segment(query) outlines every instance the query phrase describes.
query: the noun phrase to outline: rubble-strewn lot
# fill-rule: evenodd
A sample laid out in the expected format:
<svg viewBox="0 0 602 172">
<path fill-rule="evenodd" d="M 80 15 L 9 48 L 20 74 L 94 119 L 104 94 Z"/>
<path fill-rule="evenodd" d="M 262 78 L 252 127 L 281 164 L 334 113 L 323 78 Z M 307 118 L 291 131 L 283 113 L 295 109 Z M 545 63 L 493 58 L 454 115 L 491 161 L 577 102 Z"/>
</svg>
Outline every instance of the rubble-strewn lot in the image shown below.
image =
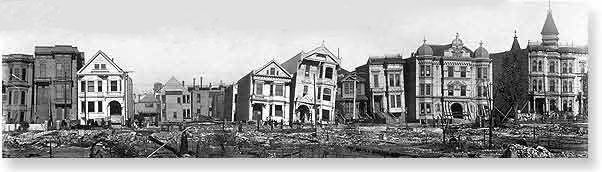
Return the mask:
<svg viewBox="0 0 602 172">
<path fill-rule="evenodd" d="M 37 158 L 58 157 L 115 157 L 120 158 L 135 157 L 139 158 L 152 157 L 193 157 L 206 158 L 249 157 L 272 158 L 321 158 L 368 157 L 401 157 L 438 158 L 442 157 L 485 158 L 509 157 L 514 158 L 584 158 L 588 157 L 588 149 L 587 124 L 530 124 L 516 125 L 506 128 L 496 128 L 493 133 L 493 147 L 489 148 L 488 129 L 463 128 L 458 126 L 450 127 L 446 136 L 447 143 L 443 144 L 443 130 L 439 128 L 405 128 L 381 125 L 326 126 L 314 128 L 311 126 L 288 128 L 262 126 L 258 131 L 256 125 L 203 125 L 198 124 L 188 126 L 186 130 L 187 137 L 182 145 L 182 131 L 160 131 L 156 129 L 133 130 L 129 129 L 103 130 L 74 130 L 15 132 L 3 133 L 3 158 L 21 158 L 30 157 Z"/>
</svg>

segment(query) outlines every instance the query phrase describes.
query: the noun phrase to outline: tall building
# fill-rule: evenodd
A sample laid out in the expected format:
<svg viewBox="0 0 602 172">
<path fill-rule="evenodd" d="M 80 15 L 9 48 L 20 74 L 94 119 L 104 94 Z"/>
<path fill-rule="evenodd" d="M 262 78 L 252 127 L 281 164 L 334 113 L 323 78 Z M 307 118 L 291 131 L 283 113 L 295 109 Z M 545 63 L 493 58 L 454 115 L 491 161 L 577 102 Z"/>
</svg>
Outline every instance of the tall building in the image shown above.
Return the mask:
<svg viewBox="0 0 602 172">
<path fill-rule="evenodd" d="M 191 100 L 191 95 L 187 88 L 183 85 L 185 85 L 183 81 L 180 83 L 175 77 L 171 77 L 164 85 L 159 92 L 161 105 L 160 103 L 161 108 L 160 123 L 165 124 L 175 123 L 188 122 L 192 121 Z"/>
<path fill-rule="evenodd" d="M 406 87 L 406 100 L 408 108 L 407 121 L 419 121 L 422 123 L 429 123 L 436 119 L 448 119 L 452 118 L 459 122 L 474 122 L 484 116 L 485 109 L 490 108 L 491 62 L 488 51 L 481 45 L 474 52 L 464 45 L 458 34 L 456 34 L 456 38 L 452 40 L 451 44 L 439 45 L 427 44 L 426 40 L 408 60 L 407 58 L 406 77 L 407 82 Z M 442 96 L 444 102 L 441 101 Z"/>
<path fill-rule="evenodd" d="M 529 63 L 529 95 L 530 99 L 529 106 L 529 111 L 546 116 L 571 116 L 586 113 L 586 104 L 587 96 L 585 88 L 587 85 L 588 67 L 588 46 L 580 47 L 569 44 L 561 44 L 558 37 L 559 33 L 554 21 L 551 9 L 549 9 L 541 33 L 541 41 L 529 42 L 527 47 Z"/>
<path fill-rule="evenodd" d="M 405 61 L 400 54 L 396 54 L 392 55 L 378 56 L 369 57 L 366 64 L 355 69 L 360 73 L 359 75 L 367 79 L 368 88 L 367 89 L 370 109 L 370 113 L 376 118 L 385 119 L 387 123 L 397 123 L 405 120 L 406 108 L 404 93 L 405 95 L 405 84 L 404 67 Z"/>
<path fill-rule="evenodd" d="M 292 75 L 287 72 L 286 70 L 273 60 L 242 77 L 236 84 L 238 86 L 236 100 L 235 115 L 234 119 L 237 121 L 243 121 L 260 120 L 264 121 L 271 120 L 288 122 L 290 119 L 289 113 L 290 109 L 290 100 L 291 94 L 290 89 L 292 81 Z"/>
<path fill-rule="evenodd" d="M 341 59 L 329 51 L 324 44 L 308 52 L 302 51 L 290 59 L 280 65 L 292 76 L 291 95 L 290 97 L 291 107 L 289 110 L 289 120 L 307 123 L 313 123 L 317 122 L 324 123 L 332 123 L 334 120 L 335 102 L 337 78 L 337 72 L 340 67 L 340 63 Z M 239 87 L 239 90 L 243 88 Z"/>
<path fill-rule="evenodd" d="M 6 55 L 2 55 L 2 66 L 3 70 L 2 89 L 3 98 L 2 101 L 3 122 L 11 124 L 24 122 L 31 123 L 39 123 L 44 122 L 33 113 L 34 107 L 32 103 L 34 98 L 33 91 L 33 77 L 34 59 L 32 55 L 20 54 L 10 54 Z"/>
<path fill-rule="evenodd" d="M 79 51 L 76 47 L 65 45 L 58 45 L 54 46 L 35 46 L 34 75 L 34 92 L 35 96 L 34 105 L 34 115 L 41 121 L 49 120 L 52 118 L 53 121 L 62 120 L 77 120 L 77 109 L 78 104 L 77 99 L 77 89 L 79 85 L 77 81 L 76 72 L 81 69 L 84 63 L 84 53 Z"/>
<path fill-rule="evenodd" d="M 78 96 L 79 103 L 77 119 L 82 121 L 82 124 L 86 124 L 86 121 L 93 120 L 97 122 L 104 121 L 110 122 L 114 124 L 125 124 L 125 120 L 132 118 L 134 113 L 134 107 L 132 82 L 127 71 L 124 70 L 115 63 L 113 58 L 111 58 L 103 52 L 99 50 L 77 73 L 78 83 L 79 83 Z"/>
</svg>

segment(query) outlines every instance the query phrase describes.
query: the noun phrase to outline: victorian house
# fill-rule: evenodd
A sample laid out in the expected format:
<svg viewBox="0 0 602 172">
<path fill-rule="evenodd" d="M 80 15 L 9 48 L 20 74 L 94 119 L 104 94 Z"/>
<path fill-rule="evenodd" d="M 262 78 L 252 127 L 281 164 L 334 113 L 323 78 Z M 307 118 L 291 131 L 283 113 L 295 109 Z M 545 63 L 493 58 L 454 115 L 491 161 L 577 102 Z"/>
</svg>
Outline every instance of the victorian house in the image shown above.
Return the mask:
<svg viewBox="0 0 602 172">
<path fill-rule="evenodd" d="M 114 125 L 125 124 L 126 120 L 132 118 L 134 113 L 134 105 L 132 85 L 132 80 L 129 76 L 127 71 L 125 71 L 115 63 L 113 59 L 103 52 L 99 50 L 77 73 L 79 86 L 78 93 L 79 106 L 77 115 L 82 124 L 89 124 L 93 122 L 101 123 L 102 121 L 109 122 Z"/>
<path fill-rule="evenodd" d="M 79 69 L 84 65 L 84 53 L 79 51 L 77 47 L 73 47 L 68 45 L 58 45 L 54 46 L 35 46 L 34 75 L 34 84 L 33 86 L 35 98 L 34 103 L 34 119 L 41 121 L 78 120 L 78 107 L 77 96 L 79 83 L 76 74 Z"/>
<path fill-rule="evenodd" d="M 286 70 L 273 60 L 257 69 L 252 71 L 243 77 L 235 84 L 237 88 L 231 91 L 238 91 L 234 97 L 235 101 L 234 114 L 234 120 L 239 121 L 249 121 L 253 120 L 258 121 L 265 121 L 272 120 L 280 122 L 287 122 L 291 119 L 289 113 L 291 104 L 290 101 L 291 96 L 292 76 Z"/>
<path fill-rule="evenodd" d="M 31 123 L 39 123 L 44 122 L 38 116 L 34 116 L 34 107 L 32 102 L 34 97 L 33 90 L 33 77 L 34 59 L 32 55 L 20 54 L 10 54 L 6 55 L 2 55 L 2 67 L 3 71 L 2 88 L 3 99 L 2 100 L 2 108 L 4 123 L 12 124 L 24 122 Z"/>
<path fill-rule="evenodd" d="M 366 79 L 358 75 L 356 71 L 351 72 L 347 72 L 343 70 L 339 70 L 336 99 L 336 114 L 338 119 L 352 120 L 353 119 L 369 119 L 368 112 L 368 98 L 366 95 Z"/>
<path fill-rule="evenodd" d="M 372 117 L 386 120 L 387 123 L 396 123 L 405 121 L 406 105 L 404 94 L 405 94 L 405 82 L 404 69 L 405 61 L 400 54 L 393 54 L 395 55 L 375 56 L 369 57 L 366 64 L 356 68 L 360 77 L 367 79 L 367 87 L 366 89 L 369 101 L 369 111 Z"/>
<path fill-rule="evenodd" d="M 406 87 L 406 98 L 408 109 L 407 121 L 431 122 L 435 119 L 448 119 L 452 118 L 459 122 L 474 122 L 479 117 L 483 117 L 485 109 L 490 107 L 489 103 L 491 84 L 491 62 L 488 51 L 481 45 L 474 52 L 464 45 L 458 34 L 456 34 L 456 38 L 450 44 L 440 45 L 427 44 L 426 40 L 408 60 L 407 58 L 406 77 L 407 82 Z"/>
<path fill-rule="evenodd" d="M 335 108 L 335 102 L 337 79 L 337 72 L 340 62 L 340 58 L 336 56 L 322 44 L 322 45 L 308 52 L 302 51 L 290 59 L 280 65 L 292 75 L 291 94 L 290 98 L 291 106 L 289 110 L 290 114 L 289 120 L 305 123 L 332 123 L 335 118 L 334 112 Z M 243 88 L 239 86 L 239 90 Z"/>
<path fill-rule="evenodd" d="M 175 77 L 171 77 L 162 87 L 158 92 L 160 99 L 160 114 L 161 114 L 159 118 L 160 124 L 173 124 L 193 121 L 192 114 L 191 104 L 192 100 L 190 91 L 186 88 L 183 81 L 182 82 L 178 81 Z"/>
<path fill-rule="evenodd" d="M 541 33 L 541 42 L 529 42 L 527 47 L 529 63 L 529 107 L 530 112 L 547 116 L 569 116 L 586 113 L 587 101 L 588 52 L 588 47 L 584 47 L 574 46 L 570 44 L 561 44 L 558 37 L 559 33 L 554 21 L 551 9 L 549 9 Z"/>
</svg>

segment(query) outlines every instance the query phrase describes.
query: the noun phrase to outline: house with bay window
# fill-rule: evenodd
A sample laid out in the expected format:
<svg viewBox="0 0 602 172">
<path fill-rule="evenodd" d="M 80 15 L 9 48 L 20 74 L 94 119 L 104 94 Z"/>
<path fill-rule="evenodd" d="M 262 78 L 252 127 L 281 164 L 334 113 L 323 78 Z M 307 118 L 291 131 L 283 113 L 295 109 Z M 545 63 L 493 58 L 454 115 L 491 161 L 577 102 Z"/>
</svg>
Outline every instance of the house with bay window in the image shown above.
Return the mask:
<svg viewBox="0 0 602 172">
<path fill-rule="evenodd" d="M 77 116 L 83 125 L 93 121 L 99 123 L 102 121 L 110 122 L 115 125 L 124 124 L 126 120 L 133 116 L 133 107 L 132 81 L 127 72 L 125 71 L 115 63 L 113 58 L 111 58 L 102 51 L 98 51 L 77 73 L 78 83 L 78 103 L 79 103 Z"/>
<path fill-rule="evenodd" d="M 291 74 L 289 73 L 277 63 L 273 60 L 257 69 L 252 71 L 240 79 L 236 84 L 238 89 L 236 90 L 237 94 L 234 97 L 236 104 L 234 116 L 235 121 L 252 121 L 262 120 L 260 121 L 274 120 L 280 122 L 288 122 L 290 119 L 289 115 L 290 101 Z"/>
</svg>

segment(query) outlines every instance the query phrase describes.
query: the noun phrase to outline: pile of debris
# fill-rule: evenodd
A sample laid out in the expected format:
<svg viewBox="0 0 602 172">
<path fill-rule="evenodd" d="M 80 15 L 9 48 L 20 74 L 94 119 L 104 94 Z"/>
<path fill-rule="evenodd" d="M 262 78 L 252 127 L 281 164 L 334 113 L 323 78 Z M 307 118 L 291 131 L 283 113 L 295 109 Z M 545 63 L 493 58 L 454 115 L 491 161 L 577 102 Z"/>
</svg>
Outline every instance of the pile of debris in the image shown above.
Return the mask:
<svg viewBox="0 0 602 172">
<path fill-rule="evenodd" d="M 513 144 L 508 146 L 501 157 L 502 158 L 553 158 L 554 156 L 552 153 L 545 148 L 541 146 L 538 146 L 534 148 L 518 144 Z"/>
</svg>

